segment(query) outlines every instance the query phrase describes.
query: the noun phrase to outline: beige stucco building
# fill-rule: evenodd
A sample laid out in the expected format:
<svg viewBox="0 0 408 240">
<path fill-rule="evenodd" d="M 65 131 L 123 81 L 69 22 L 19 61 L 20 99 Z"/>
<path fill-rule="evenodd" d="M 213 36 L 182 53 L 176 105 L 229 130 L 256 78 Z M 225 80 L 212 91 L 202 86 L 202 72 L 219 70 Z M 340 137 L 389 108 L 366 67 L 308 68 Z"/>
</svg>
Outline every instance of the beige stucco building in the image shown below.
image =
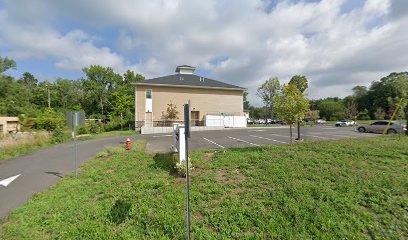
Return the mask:
<svg viewBox="0 0 408 240">
<path fill-rule="evenodd" d="M 192 125 L 201 126 L 205 126 L 205 115 L 225 115 L 244 116 L 243 107 L 243 88 L 192 74 L 196 68 L 185 65 L 176 67 L 176 74 L 142 81 L 135 83 L 135 117 L 136 127 L 148 126 L 146 127 L 167 126 L 173 122 L 166 118 L 167 108 L 170 103 L 176 106 L 178 112 L 176 121 L 183 121 L 184 116 L 183 109 L 184 104 L 190 101 L 190 105 Z"/>
<path fill-rule="evenodd" d="M 0 134 L 14 133 L 19 131 L 20 129 L 19 118 L 17 117 L 1 117 L 0 115 Z"/>
</svg>

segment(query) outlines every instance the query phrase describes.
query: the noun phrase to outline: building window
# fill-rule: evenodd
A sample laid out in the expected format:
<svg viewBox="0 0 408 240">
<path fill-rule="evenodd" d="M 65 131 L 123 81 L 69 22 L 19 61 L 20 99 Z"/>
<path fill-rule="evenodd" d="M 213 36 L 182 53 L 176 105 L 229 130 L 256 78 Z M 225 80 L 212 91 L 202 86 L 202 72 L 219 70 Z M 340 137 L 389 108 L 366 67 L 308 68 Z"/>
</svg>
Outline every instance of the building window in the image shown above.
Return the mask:
<svg viewBox="0 0 408 240">
<path fill-rule="evenodd" d="M 151 89 L 147 89 L 146 92 L 146 99 L 152 99 L 152 90 Z"/>
</svg>

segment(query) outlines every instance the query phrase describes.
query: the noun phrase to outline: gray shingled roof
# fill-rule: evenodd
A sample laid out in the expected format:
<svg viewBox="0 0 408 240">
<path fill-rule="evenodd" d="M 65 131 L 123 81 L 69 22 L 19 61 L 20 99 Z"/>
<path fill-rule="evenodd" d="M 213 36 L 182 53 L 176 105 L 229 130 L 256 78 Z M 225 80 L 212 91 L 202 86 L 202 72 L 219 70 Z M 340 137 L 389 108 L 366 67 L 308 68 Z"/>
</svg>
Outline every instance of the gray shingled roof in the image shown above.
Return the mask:
<svg viewBox="0 0 408 240">
<path fill-rule="evenodd" d="M 145 84 L 154 85 L 168 85 L 181 86 L 189 87 L 212 88 L 220 88 L 235 89 L 244 90 L 245 88 L 225 83 L 215 80 L 198 76 L 193 74 L 175 74 L 173 75 L 165 76 L 146 80 L 135 83 L 135 85 L 147 85 Z"/>
</svg>

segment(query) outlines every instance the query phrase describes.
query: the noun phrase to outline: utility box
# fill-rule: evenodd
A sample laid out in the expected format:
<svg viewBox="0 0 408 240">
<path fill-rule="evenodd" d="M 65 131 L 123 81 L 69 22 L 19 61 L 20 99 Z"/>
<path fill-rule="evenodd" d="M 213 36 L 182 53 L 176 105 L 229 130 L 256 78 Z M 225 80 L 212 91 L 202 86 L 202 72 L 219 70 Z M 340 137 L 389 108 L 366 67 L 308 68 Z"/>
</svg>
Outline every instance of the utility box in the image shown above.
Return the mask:
<svg viewBox="0 0 408 240">
<path fill-rule="evenodd" d="M 179 158 L 179 164 L 186 160 L 186 150 L 185 131 L 185 126 L 180 124 L 174 124 L 173 127 L 173 142 L 172 151 L 174 152 L 178 152 Z"/>
<path fill-rule="evenodd" d="M 184 125 L 180 125 L 178 128 L 179 138 L 179 146 L 178 150 L 179 154 L 179 164 L 186 160 L 186 144 L 185 131 L 185 127 Z"/>
</svg>

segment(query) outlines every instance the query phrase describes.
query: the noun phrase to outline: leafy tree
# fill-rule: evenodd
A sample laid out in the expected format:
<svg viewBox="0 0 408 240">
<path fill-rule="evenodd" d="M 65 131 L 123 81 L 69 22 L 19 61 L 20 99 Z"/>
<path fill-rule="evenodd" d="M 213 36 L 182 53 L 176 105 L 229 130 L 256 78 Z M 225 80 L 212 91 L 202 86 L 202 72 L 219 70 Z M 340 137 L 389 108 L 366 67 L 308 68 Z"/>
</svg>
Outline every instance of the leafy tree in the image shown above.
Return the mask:
<svg viewBox="0 0 408 240">
<path fill-rule="evenodd" d="M 28 102 L 31 102 L 33 95 L 32 97 L 33 92 L 37 86 L 38 81 L 34 76 L 34 75 L 28 72 L 24 72 L 22 76 L 18 81 L 20 84 L 25 86 L 28 92 L 29 93 L 24 96 L 26 97 Z"/>
<path fill-rule="evenodd" d="M 272 77 L 266 81 L 258 88 L 257 92 L 257 96 L 260 97 L 266 108 L 266 116 L 264 117 L 268 117 L 273 118 L 273 99 L 279 91 L 280 85 L 279 81 L 277 77 Z"/>
<path fill-rule="evenodd" d="M 304 93 L 304 92 L 308 87 L 308 81 L 306 77 L 302 75 L 294 75 L 289 82 L 289 84 L 293 84 L 294 85 L 298 88 L 300 92 Z"/>
<path fill-rule="evenodd" d="M 251 106 L 247 98 L 248 93 L 247 90 L 244 90 L 243 95 L 243 109 L 246 110 L 250 110 Z"/>
<path fill-rule="evenodd" d="M 273 97 L 274 105 L 274 109 L 283 120 L 290 125 L 290 141 L 292 144 L 292 125 L 300 119 L 305 117 L 305 112 L 309 110 L 309 101 L 306 99 L 304 94 L 298 89 L 296 85 L 292 84 L 288 84 L 283 86 L 279 92 Z"/>
<path fill-rule="evenodd" d="M 144 76 L 140 74 L 136 74 L 134 71 L 128 70 L 123 74 L 123 81 L 124 85 L 126 85 L 130 86 L 131 83 L 134 83 L 140 81 L 145 80 L 145 78 Z"/>
<path fill-rule="evenodd" d="M 353 96 L 348 96 L 343 99 L 343 103 L 345 107 L 345 116 L 346 118 L 356 120 L 356 119 L 358 112 L 358 106 L 356 100 L 357 99 Z"/>
<path fill-rule="evenodd" d="M 383 120 L 384 119 L 386 115 L 385 111 L 381 108 L 377 108 L 376 112 L 374 114 L 375 119 L 379 120 Z"/>
<path fill-rule="evenodd" d="M 380 79 L 380 81 L 374 81 L 370 86 L 367 96 L 369 103 L 368 110 L 372 118 L 377 108 L 381 107 L 387 114 L 388 119 L 392 113 L 392 107 L 389 98 L 394 99 L 406 98 L 408 93 L 408 72 L 401 72 L 399 73 L 392 73 L 387 76 Z"/>
<path fill-rule="evenodd" d="M 290 85 L 294 85 L 302 94 L 308 87 L 308 81 L 306 77 L 302 75 L 294 75 L 289 82 Z M 297 125 L 298 135 L 297 140 L 301 140 L 300 131 L 300 121 L 303 120 L 299 118 L 297 121 Z"/>
<path fill-rule="evenodd" d="M 266 108 L 264 107 L 255 107 L 251 106 L 250 109 L 250 116 L 254 119 L 262 119 L 266 118 L 265 112 L 266 114 Z"/>
<path fill-rule="evenodd" d="M 408 99 L 404 98 L 398 98 L 400 97 L 392 98 L 390 97 L 386 100 L 388 100 L 390 107 L 389 112 L 389 116 L 395 115 L 393 120 L 398 119 L 403 119 L 405 115 L 404 109 L 407 104 L 407 101 Z"/>
<path fill-rule="evenodd" d="M 123 129 L 123 116 L 126 115 L 126 116 L 131 115 L 130 113 L 133 106 L 134 108 L 134 96 L 135 95 L 129 94 L 128 89 L 130 89 L 126 86 L 124 85 L 119 87 L 117 91 L 115 91 L 112 95 L 113 103 L 114 101 L 113 109 L 115 113 L 120 115 L 121 129 L 122 131 Z"/>
<path fill-rule="evenodd" d="M 32 74 L 28 72 L 24 72 L 22 78 L 20 80 L 23 84 L 30 88 L 33 88 L 37 86 L 38 82 L 38 81 L 33 74 Z"/>
<path fill-rule="evenodd" d="M 16 81 L 12 77 L 8 76 L 0 75 L 0 114 L 5 115 L 11 116 L 15 116 L 24 113 L 33 113 L 37 111 L 37 107 L 31 104 L 28 100 L 29 93 L 29 89 L 24 85 Z"/>
<path fill-rule="evenodd" d="M 318 106 L 318 110 L 320 111 L 320 116 L 325 119 L 328 120 L 338 120 L 342 118 L 344 118 L 345 108 L 342 102 L 332 98 L 328 98 L 321 101 Z"/>
<path fill-rule="evenodd" d="M 87 110 L 91 112 L 96 113 L 93 109 L 95 109 L 95 105 L 99 109 L 102 116 L 109 110 L 109 104 L 108 100 L 109 94 L 113 92 L 113 91 L 117 85 L 121 84 L 122 80 L 122 76 L 114 72 L 112 68 L 96 65 L 92 65 L 88 68 L 83 68 L 82 71 L 86 74 L 87 78 L 82 80 L 84 93 L 84 101 L 88 101 L 88 103 L 84 103 L 87 105 Z"/>
<path fill-rule="evenodd" d="M 7 58 L 8 57 L 2 58 L 0 55 L 0 74 L 1 74 L 8 70 L 9 69 L 16 69 L 16 62 L 14 60 Z"/>
<path fill-rule="evenodd" d="M 358 113 L 357 118 L 359 120 L 370 120 L 370 117 L 367 109 L 364 109 L 364 110 Z"/>
<path fill-rule="evenodd" d="M 80 104 L 83 93 L 79 83 L 80 82 L 67 79 L 58 78 L 55 82 L 53 87 L 51 90 L 52 98 L 51 96 L 51 101 L 56 103 L 52 104 L 63 109 L 67 109 L 76 110 L 82 108 L 77 106 L 81 105 Z"/>
<path fill-rule="evenodd" d="M 305 112 L 305 120 L 308 121 L 315 121 L 320 118 L 319 111 L 320 110 L 309 110 Z"/>
</svg>

